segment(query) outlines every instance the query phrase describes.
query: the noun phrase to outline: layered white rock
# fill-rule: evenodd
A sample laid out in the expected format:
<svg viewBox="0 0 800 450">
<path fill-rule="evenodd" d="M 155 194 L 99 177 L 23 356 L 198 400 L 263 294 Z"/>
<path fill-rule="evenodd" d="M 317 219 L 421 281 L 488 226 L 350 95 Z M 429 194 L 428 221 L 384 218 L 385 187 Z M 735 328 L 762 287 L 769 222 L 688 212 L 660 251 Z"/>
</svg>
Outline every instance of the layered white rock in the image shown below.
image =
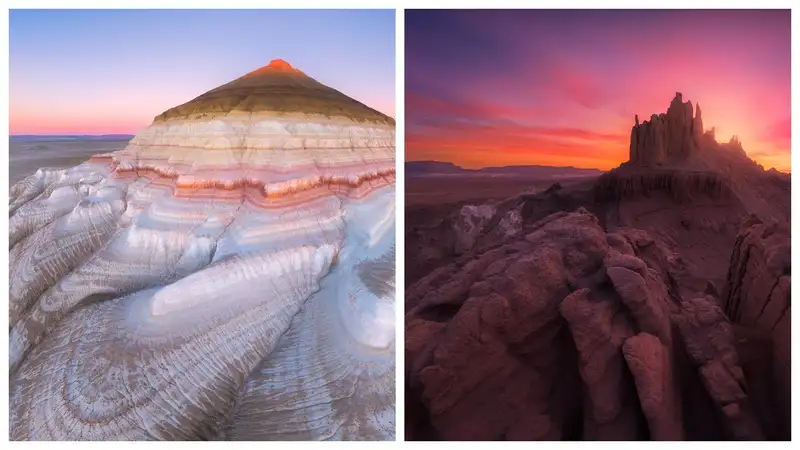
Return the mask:
<svg viewBox="0 0 800 450">
<path fill-rule="evenodd" d="M 215 182 L 231 189 L 238 181 L 264 185 L 266 193 L 279 193 L 327 179 L 356 183 L 363 178 L 394 173 L 394 127 L 375 124 L 357 124 L 340 119 L 312 118 L 286 117 L 279 120 L 271 114 L 254 114 L 247 118 L 236 116 L 196 122 L 179 121 L 154 124 L 132 140 L 127 148 L 112 157 L 116 170 L 151 170 L 163 176 L 176 177 L 178 186 L 196 186 Z"/>
<path fill-rule="evenodd" d="M 10 202 L 10 391 L 12 439 L 202 439 L 221 438 L 264 439 L 391 439 L 394 435 L 394 123 L 303 113 L 252 112 L 194 119 L 170 118 L 155 121 L 123 150 L 65 170 L 42 170 L 12 187 Z M 305 406 L 291 403 L 304 396 L 315 401 Z"/>
</svg>

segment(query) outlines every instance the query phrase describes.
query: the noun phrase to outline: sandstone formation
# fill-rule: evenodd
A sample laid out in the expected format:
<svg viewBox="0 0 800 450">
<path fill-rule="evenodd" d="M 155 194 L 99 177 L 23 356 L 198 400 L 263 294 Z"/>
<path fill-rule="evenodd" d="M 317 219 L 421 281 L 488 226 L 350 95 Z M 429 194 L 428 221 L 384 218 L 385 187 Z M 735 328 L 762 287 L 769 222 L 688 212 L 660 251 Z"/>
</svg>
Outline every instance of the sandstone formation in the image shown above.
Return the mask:
<svg viewBox="0 0 800 450">
<path fill-rule="evenodd" d="M 656 169 L 647 171 L 629 172 L 618 172 L 612 171 L 601 176 L 595 186 L 595 191 L 600 201 L 615 201 L 645 197 L 657 192 L 663 192 L 676 202 L 690 203 L 701 195 L 714 199 L 723 200 L 730 199 L 731 195 L 730 186 L 722 176 L 712 171 L 691 171 Z"/>
<path fill-rule="evenodd" d="M 686 159 L 698 150 L 703 133 L 703 125 L 699 103 L 695 115 L 691 101 L 683 102 L 682 95 L 679 91 L 670 104 L 665 114 L 653 114 L 649 120 L 640 124 L 637 114 L 631 135 L 629 163 L 645 166 L 657 166 Z"/>
<path fill-rule="evenodd" d="M 765 171 L 748 157 L 737 137 L 721 144 L 702 128 L 702 115 L 678 94 L 666 112 L 634 127 L 631 142 L 631 160 L 597 178 L 563 186 L 558 183 L 537 193 L 520 193 L 505 200 L 406 208 L 406 439 L 507 440 L 728 440 L 786 440 L 790 438 L 790 306 L 789 175 Z M 459 233 L 467 221 L 473 224 L 467 246 Z M 517 218 L 512 229 L 501 225 L 511 215 Z M 485 210 L 478 222 L 467 211 Z"/>
<path fill-rule="evenodd" d="M 759 414 L 756 404 L 764 398 L 751 399 L 749 381 L 738 354 L 736 329 L 723 312 L 719 299 L 710 294 L 690 299 L 681 298 L 672 275 L 676 257 L 641 230 L 603 231 L 594 215 L 582 209 L 572 213 L 555 213 L 527 227 L 520 233 L 439 268 L 406 291 L 411 308 L 406 317 L 407 436 L 413 439 L 520 440 L 599 439 L 603 440 L 758 439 L 782 437 L 766 434 L 770 418 Z M 778 392 L 766 400 L 778 402 Z"/>
<path fill-rule="evenodd" d="M 754 329 L 764 333 L 764 346 L 755 350 L 758 354 L 751 365 L 745 367 L 746 374 L 757 379 L 760 373 L 768 375 L 760 380 L 765 390 L 773 394 L 774 402 L 762 402 L 763 413 L 772 416 L 769 424 L 776 435 L 788 436 L 790 432 L 791 394 L 791 251 L 788 225 L 776 222 L 764 223 L 757 217 L 751 215 L 744 219 L 732 253 L 727 280 L 722 297 L 722 304 L 726 314 L 731 321 L 748 329 Z"/>
<path fill-rule="evenodd" d="M 335 439 L 391 439 L 394 435 L 394 121 L 278 60 L 160 115 L 125 148 L 64 171 L 43 169 L 10 188 L 10 435 L 14 440 Z"/>
</svg>

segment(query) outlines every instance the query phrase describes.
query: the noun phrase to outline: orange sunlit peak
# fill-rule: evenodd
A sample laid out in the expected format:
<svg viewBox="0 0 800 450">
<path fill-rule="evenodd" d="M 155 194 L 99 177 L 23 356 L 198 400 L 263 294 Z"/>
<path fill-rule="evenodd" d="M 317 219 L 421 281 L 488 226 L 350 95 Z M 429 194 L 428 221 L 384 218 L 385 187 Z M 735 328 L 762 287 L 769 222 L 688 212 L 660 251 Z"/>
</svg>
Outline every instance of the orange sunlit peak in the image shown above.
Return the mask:
<svg viewBox="0 0 800 450">
<path fill-rule="evenodd" d="M 303 72 L 297 69 L 290 64 L 286 61 L 282 59 L 274 59 L 267 65 L 253 71 L 244 76 L 250 76 L 268 74 L 272 74 L 278 72 L 284 73 L 299 74 L 303 74 Z"/>
</svg>

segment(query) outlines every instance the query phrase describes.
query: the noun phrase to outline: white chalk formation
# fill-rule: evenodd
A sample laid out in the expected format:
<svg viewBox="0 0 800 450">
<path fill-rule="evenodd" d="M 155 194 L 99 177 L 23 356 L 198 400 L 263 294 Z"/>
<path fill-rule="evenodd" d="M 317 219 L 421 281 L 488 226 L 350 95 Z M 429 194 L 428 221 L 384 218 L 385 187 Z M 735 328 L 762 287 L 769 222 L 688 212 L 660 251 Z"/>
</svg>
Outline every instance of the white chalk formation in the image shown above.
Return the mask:
<svg viewBox="0 0 800 450">
<path fill-rule="evenodd" d="M 384 123 L 321 114 L 250 111 L 247 115 L 225 114 L 196 119 L 177 118 L 158 121 L 135 137 L 125 150 L 95 158 L 72 169 L 42 169 L 12 187 L 10 194 L 10 435 L 13 440 L 354 439 L 393 440 L 395 387 L 394 208 L 394 125 L 390 118 Z M 269 67 L 257 75 L 270 78 Z"/>
</svg>

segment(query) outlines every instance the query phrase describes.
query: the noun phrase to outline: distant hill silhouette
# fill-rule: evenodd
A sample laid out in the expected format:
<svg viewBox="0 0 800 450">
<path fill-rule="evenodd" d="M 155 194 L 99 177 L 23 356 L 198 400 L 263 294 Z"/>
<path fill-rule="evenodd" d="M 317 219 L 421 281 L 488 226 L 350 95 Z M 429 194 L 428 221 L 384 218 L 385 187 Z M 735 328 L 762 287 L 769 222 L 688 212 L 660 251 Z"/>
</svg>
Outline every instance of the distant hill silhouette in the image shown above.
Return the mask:
<svg viewBox="0 0 800 450">
<path fill-rule="evenodd" d="M 583 169 L 570 166 L 560 167 L 533 165 L 502 166 L 477 169 L 466 169 L 449 162 L 431 161 L 410 161 L 405 163 L 405 174 L 410 177 L 444 175 L 484 175 L 509 176 L 554 177 L 589 176 L 601 175 L 603 171 L 596 169 Z"/>
<path fill-rule="evenodd" d="M 22 143 L 27 142 L 52 141 L 96 141 L 119 140 L 131 140 L 135 135 L 123 134 L 105 134 L 103 135 L 10 135 L 10 141 Z"/>
</svg>

